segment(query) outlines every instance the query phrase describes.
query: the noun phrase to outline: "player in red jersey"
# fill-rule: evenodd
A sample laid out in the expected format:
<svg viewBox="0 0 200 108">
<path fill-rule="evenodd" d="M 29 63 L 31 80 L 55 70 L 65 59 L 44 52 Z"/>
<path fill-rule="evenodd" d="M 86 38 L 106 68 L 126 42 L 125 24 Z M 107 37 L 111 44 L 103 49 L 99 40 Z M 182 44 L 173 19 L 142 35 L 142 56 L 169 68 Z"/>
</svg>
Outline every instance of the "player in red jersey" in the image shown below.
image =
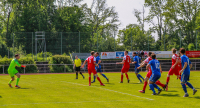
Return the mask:
<svg viewBox="0 0 200 108">
<path fill-rule="evenodd" d="M 131 59 L 129 55 L 128 57 L 128 51 L 125 51 L 124 53 L 125 55 L 122 62 L 118 62 L 115 64 L 123 64 L 123 67 L 121 71 L 121 82 L 119 83 L 123 83 L 123 75 L 125 72 L 126 77 L 128 81 L 128 84 L 130 82 L 129 78 L 127 73 L 128 73 L 130 67 Z"/>
<path fill-rule="evenodd" d="M 96 70 L 95 69 L 95 64 L 98 68 L 98 64 L 96 64 L 96 58 L 94 56 L 95 52 L 93 51 L 91 51 L 91 56 L 90 56 L 86 59 L 81 67 L 82 69 L 86 63 L 87 62 L 88 63 L 88 67 L 89 79 L 89 86 L 91 86 L 91 73 L 93 73 L 93 75 L 97 78 L 100 83 L 101 86 L 105 86 L 101 81 L 97 74 Z"/>
<path fill-rule="evenodd" d="M 167 87 L 170 79 L 170 76 L 174 74 L 179 78 L 180 78 L 179 72 L 178 68 L 179 69 L 178 65 L 179 61 L 179 58 L 177 54 L 176 53 L 177 50 L 174 48 L 172 50 L 173 55 L 172 58 L 172 66 L 169 71 L 167 76 L 166 83 Z"/>
<path fill-rule="evenodd" d="M 152 74 L 152 71 L 150 67 L 148 70 L 148 72 L 144 80 L 144 83 L 143 90 L 141 90 L 138 92 L 145 93 L 146 87 L 148 83 L 148 81 Z M 145 66 L 145 64 L 147 64 L 152 60 L 151 56 L 152 52 L 148 52 L 148 55 L 146 56 L 148 56 L 141 64 L 138 68 L 139 70 L 140 68 Z M 158 80 L 157 82 L 156 80 L 156 84 L 162 87 L 164 88 L 162 89 L 166 89 L 167 92 L 167 86 L 163 84 Z"/>
</svg>

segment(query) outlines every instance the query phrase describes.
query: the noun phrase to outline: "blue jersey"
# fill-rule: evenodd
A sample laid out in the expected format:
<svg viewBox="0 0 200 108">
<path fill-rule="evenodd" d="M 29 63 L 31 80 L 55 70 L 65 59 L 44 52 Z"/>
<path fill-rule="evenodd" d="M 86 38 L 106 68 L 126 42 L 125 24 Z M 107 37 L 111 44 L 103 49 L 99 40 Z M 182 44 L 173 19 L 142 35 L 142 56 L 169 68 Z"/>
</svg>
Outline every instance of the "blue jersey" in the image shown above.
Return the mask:
<svg viewBox="0 0 200 108">
<path fill-rule="evenodd" d="M 141 60 L 138 56 L 134 56 L 133 61 L 137 63 L 135 63 L 135 68 L 139 67 L 141 65 L 139 65 Z"/>
<path fill-rule="evenodd" d="M 97 55 L 96 60 L 97 65 L 100 59 L 101 60 L 99 56 L 98 57 Z M 99 68 L 101 68 L 101 65 L 99 63 Z M 98 68 L 97 66 L 96 68 Z"/>
<path fill-rule="evenodd" d="M 187 56 L 186 55 L 182 55 L 181 57 L 182 69 L 184 66 L 185 62 L 187 62 L 187 66 L 183 72 L 183 74 L 188 75 L 190 75 L 190 66 L 188 66 L 192 63 L 191 62 Z"/>
<path fill-rule="evenodd" d="M 151 66 L 152 74 L 159 75 L 161 75 L 160 70 L 160 64 L 158 60 L 155 59 L 151 60 L 148 64 L 152 65 Z"/>
</svg>

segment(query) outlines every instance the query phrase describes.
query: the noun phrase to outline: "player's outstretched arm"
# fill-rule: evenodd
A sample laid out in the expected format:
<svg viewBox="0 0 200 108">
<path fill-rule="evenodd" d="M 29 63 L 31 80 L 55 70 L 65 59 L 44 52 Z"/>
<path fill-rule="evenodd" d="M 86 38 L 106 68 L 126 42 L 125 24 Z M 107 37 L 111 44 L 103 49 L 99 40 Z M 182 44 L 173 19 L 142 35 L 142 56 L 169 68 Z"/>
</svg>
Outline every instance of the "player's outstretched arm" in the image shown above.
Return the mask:
<svg viewBox="0 0 200 108">
<path fill-rule="evenodd" d="M 191 70 L 192 66 L 191 61 L 189 59 L 190 68 Z"/>
<path fill-rule="evenodd" d="M 24 65 L 19 64 L 18 61 L 19 60 L 14 60 L 18 67 L 22 67 L 26 68 L 26 66 Z"/>
<path fill-rule="evenodd" d="M 87 61 L 85 60 L 82 66 L 80 67 L 83 68 L 84 68 L 84 64 L 85 65 Z"/>
<path fill-rule="evenodd" d="M 190 64 L 190 70 L 192 68 L 192 64 Z"/>
<path fill-rule="evenodd" d="M 144 60 L 137 69 L 139 69 L 145 66 L 146 62 Z"/>
<path fill-rule="evenodd" d="M 115 64 L 124 64 L 124 60 L 122 62 L 118 62 Z"/>
<path fill-rule="evenodd" d="M 180 72 L 181 73 L 184 71 L 187 66 L 187 61 L 186 63 L 185 61 L 184 66 Z"/>
<path fill-rule="evenodd" d="M 138 63 L 135 61 L 133 62 L 131 63 L 133 64 Z"/>
<path fill-rule="evenodd" d="M 147 70 L 150 68 L 150 64 L 149 63 L 146 67 L 146 71 Z"/>
<path fill-rule="evenodd" d="M 162 74 L 162 68 L 160 64 L 160 71 Z"/>
<path fill-rule="evenodd" d="M 18 63 L 18 60 L 14 60 L 14 62 L 18 65 L 16 66 L 21 67 L 21 64 Z"/>
</svg>

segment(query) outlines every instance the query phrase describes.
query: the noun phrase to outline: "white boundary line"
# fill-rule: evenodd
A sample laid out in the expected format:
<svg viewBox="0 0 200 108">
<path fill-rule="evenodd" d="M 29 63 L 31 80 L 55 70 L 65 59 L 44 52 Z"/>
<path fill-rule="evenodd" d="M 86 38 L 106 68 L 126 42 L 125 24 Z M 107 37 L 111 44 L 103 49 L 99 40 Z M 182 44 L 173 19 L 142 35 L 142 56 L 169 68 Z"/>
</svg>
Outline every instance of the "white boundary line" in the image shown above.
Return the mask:
<svg viewBox="0 0 200 108">
<path fill-rule="evenodd" d="M 134 96 L 134 97 L 143 98 L 143 99 L 147 99 L 147 100 L 154 100 L 154 99 L 146 98 L 146 97 L 141 97 L 142 96 L 132 95 L 133 94 L 123 93 L 124 92 L 114 91 L 114 90 L 106 89 L 106 88 L 102 88 L 102 87 L 90 86 L 90 87 L 95 87 L 96 88 L 102 89 L 107 91 L 116 92 L 116 93 L 125 94 L 125 95 Z M 73 82 L 61 81 L 61 82 L 66 82 L 66 83 L 75 84 L 75 85 L 87 86 L 87 85 L 79 84 L 79 83 L 72 83 Z M 89 86 L 88 86 L 89 87 Z"/>
<path fill-rule="evenodd" d="M 114 100 L 110 101 L 87 101 L 73 102 L 56 102 L 42 103 L 32 103 L 18 104 L 8 104 L 0 105 L 1 106 L 11 106 L 24 105 L 31 105 L 44 104 L 56 104 L 69 103 L 85 103 L 98 102 L 96 103 L 100 102 L 98 103 L 105 102 L 123 102 L 136 101 L 143 101 L 141 100 Z"/>
</svg>

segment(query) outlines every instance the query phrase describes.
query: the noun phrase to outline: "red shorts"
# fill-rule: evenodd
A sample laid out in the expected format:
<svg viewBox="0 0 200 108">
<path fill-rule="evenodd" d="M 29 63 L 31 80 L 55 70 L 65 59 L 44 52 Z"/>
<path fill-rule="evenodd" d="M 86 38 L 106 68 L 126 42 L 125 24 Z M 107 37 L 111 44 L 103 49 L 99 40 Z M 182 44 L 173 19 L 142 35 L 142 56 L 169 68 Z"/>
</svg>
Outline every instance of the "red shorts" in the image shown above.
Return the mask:
<svg viewBox="0 0 200 108">
<path fill-rule="evenodd" d="M 152 71 L 148 71 L 147 75 L 145 76 L 149 78 L 150 78 L 152 74 Z"/>
<path fill-rule="evenodd" d="M 123 67 L 121 70 L 122 73 L 124 73 L 128 72 L 130 67 Z"/>
<path fill-rule="evenodd" d="M 96 72 L 95 68 L 89 69 L 91 68 L 88 68 L 88 72 L 90 76 L 92 72 L 94 75 L 98 73 Z"/>
<path fill-rule="evenodd" d="M 172 67 L 171 67 L 168 73 L 168 75 L 174 75 L 172 74 L 179 75 L 179 69 L 175 67 L 173 70 Z"/>
</svg>

